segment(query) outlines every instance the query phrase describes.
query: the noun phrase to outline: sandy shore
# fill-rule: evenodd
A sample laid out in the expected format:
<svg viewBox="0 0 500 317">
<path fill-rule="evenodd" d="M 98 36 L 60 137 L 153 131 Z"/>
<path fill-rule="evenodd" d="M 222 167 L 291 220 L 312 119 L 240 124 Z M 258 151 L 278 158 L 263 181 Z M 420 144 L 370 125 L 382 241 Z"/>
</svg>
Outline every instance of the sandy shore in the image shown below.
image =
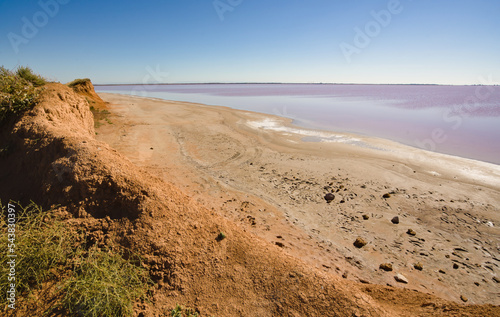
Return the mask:
<svg viewBox="0 0 500 317">
<path fill-rule="evenodd" d="M 423 151 L 385 140 L 295 128 L 287 119 L 226 108 L 179 102 L 173 102 L 101 93 L 102 98 L 109 103 L 110 115 L 97 130 L 97 137 L 128 157 L 132 162 L 176 185 L 192 198 L 236 222 L 246 230 L 282 247 L 286 252 L 318 268 L 351 280 L 416 289 L 456 301 L 467 298 L 469 303 L 490 303 L 499 305 L 500 259 L 500 166 Z M 352 244 L 359 236 L 368 243 L 359 249 Z M 396 282 L 394 277 L 398 272 L 407 278 L 408 284 Z M 383 263 L 391 263 L 393 271 L 386 271 L 378 268 Z M 334 193 L 335 199 L 329 203 L 324 200 L 325 193 Z M 396 215 L 399 219 L 398 225 L 390 222 Z"/>
</svg>

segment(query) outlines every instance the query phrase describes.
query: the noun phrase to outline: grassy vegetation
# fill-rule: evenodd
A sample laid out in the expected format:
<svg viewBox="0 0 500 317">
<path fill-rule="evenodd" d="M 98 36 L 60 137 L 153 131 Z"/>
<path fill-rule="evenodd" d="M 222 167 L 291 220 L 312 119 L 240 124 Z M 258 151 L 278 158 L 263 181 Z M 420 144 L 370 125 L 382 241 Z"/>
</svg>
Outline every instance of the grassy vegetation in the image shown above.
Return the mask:
<svg viewBox="0 0 500 317">
<path fill-rule="evenodd" d="M 67 84 L 67 86 L 68 86 L 72 88 L 75 86 L 87 83 L 88 82 L 90 82 L 90 80 L 89 78 L 86 78 L 82 79 L 76 79 Z"/>
<path fill-rule="evenodd" d="M 90 108 L 91 112 L 93 113 L 94 121 L 94 128 L 98 128 L 104 124 L 100 121 L 104 120 L 109 124 L 113 124 L 111 120 L 107 116 L 111 113 L 107 110 L 101 110 L 91 105 Z"/>
<path fill-rule="evenodd" d="M 16 72 L 10 71 L 2 66 L 0 69 L 0 124 L 8 118 L 12 116 L 18 115 L 32 108 L 36 103 L 41 92 L 41 88 L 47 81 L 39 75 L 33 73 L 31 69 L 27 67 L 19 67 Z"/>
<path fill-rule="evenodd" d="M 57 310 L 73 316 L 131 316 L 134 301 L 146 297 L 150 282 L 146 270 L 140 266 L 140 258 L 128 256 L 126 261 L 121 254 L 100 249 L 96 247 L 87 248 L 85 234 L 71 229 L 66 222 L 51 211 L 43 211 L 38 205 L 32 204 L 24 208 L 16 207 L 15 240 L 16 268 L 15 266 L 16 302 L 22 302 L 25 307 L 31 306 L 42 287 L 48 283 L 55 283 L 57 301 L 50 310 Z M 12 254 L 7 241 L 7 212 L 5 206 L 1 206 L 1 234 L 0 251 L 2 255 Z M 0 267 L 0 292 L 6 295 L 10 283 L 7 279 L 9 268 L 5 261 Z M 9 308 L 0 306 L 0 312 L 5 312 Z"/>
<path fill-rule="evenodd" d="M 49 213 L 40 211 L 42 210 L 37 206 L 33 204 L 26 207 L 18 209 L 16 213 L 15 234 L 16 274 L 16 290 L 21 293 L 26 294 L 31 292 L 39 287 L 43 281 L 50 279 L 53 273 L 52 269 L 57 267 L 65 263 L 71 255 L 72 251 L 72 247 L 76 241 L 76 236 L 64 227 L 61 221 L 57 221 L 55 217 Z M 2 255 L 7 254 L 7 225 L 5 221 L 8 217 L 4 206 L 2 206 L 1 214 L 2 242 L 0 245 L 0 251 Z M 9 283 L 5 277 L 7 268 L 4 264 L 0 268 L 0 292 L 5 295 Z"/>
<path fill-rule="evenodd" d="M 35 87 L 39 87 L 44 85 L 47 83 L 46 79 L 39 75 L 34 73 L 32 69 L 28 67 L 27 67 L 22 66 L 17 69 L 16 74 L 19 77 L 29 82 Z"/>
<path fill-rule="evenodd" d="M 174 317 L 198 317 L 199 315 L 195 310 L 191 308 L 187 308 L 178 304 L 177 304 L 175 308 L 171 311 L 171 316 Z"/>
<path fill-rule="evenodd" d="M 105 252 L 95 247 L 78 257 L 73 268 L 73 273 L 64 285 L 63 292 L 65 295 L 62 301 L 61 305 L 69 314 L 87 317 L 108 316 L 131 316 L 133 313 L 133 304 L 139 298 L 145 298 L 147 288 L 145 282 L 147 279 L 146 272 L 142 268 L 131 263 L 123 259 L 119 254 Z"/>
</svg>

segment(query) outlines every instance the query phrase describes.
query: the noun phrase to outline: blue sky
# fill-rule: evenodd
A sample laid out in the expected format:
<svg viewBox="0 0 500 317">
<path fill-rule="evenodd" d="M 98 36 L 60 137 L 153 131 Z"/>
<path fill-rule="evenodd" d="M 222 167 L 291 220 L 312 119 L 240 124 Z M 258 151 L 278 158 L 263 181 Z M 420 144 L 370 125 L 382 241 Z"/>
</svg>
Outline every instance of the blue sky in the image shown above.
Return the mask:
<svg viewBox="0 0 500 317">
<path fill-rule="evenodd" d="M 95 83 L 264 82 L 393 83 L 475 84 L 488 82 L 484 78 L 492 78 L 494 83 L 500 82 L 500 1 L 494 0 L 380 0 L 339 1 L 327 0 L 164 0 L 138 1 L 52 0 L 30 1 L 1 0 L 0 5 L 0 63 L 8 68 L 25 65 L 53 80 L 67 82 L 75 78 L 88 77 Z"/>
</svg>

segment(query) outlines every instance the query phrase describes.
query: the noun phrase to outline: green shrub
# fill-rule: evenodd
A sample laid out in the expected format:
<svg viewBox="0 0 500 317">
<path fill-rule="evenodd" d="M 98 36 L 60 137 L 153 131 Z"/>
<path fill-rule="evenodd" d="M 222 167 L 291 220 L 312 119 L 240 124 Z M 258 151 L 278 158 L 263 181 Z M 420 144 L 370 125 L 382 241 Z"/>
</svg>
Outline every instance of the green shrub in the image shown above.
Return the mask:
<svg viewBox="0 0 500 317">
<path fill-rule="evenodd" d="M 226 235 L 222 232 L 220 232 L 217 237 L 216 239 L 217 241 L 221 241 L 226 238 Z"/>
<path fill-rule="evenodd" d="M 19 67 L 17 74 L 3 67 L 0 67 L 0 123 L 4 121 L 9 117 L 14 115 L 18 115 L 27 110 L 31 109 L 36 103 L 40 94 L 41 89 L 34 85 L 32 81 L 21 76 L 30 77 L 29 73 L 34 76 L 29 69 Z"/>
<path fill-rule="evenodd" d="M 133 314 L 132 306 L 135 301 L 146 296 L 150 282 L 145 269 L 140 266 L 140 259 L 130 255 L 126 261 L 120 253 L 111 253 L 95 247 L 86 250 L 84 233 L 80 234 L 70 228 L 66 222 L 51 211 L 44 211 L 33 203 L 24 208 L 16 206 L 15 243 L 16 267 L 15 265 L 16 303 L 30 304 L 36 296 L 31 296 L 32 292 L 39 291 L 48 282 L 55 283 L 55 289 L 60 290 L 58 299 L 49 311 L 61 311 L 73 316 L 129 316 Z M 1 230 L 0 253 L 5 255 L 12 254 L 9 247 L 7 224 L 7 211 L 0 201 L 0 226 Z M 8 259 L 4 256 L 5 262 L 0 267 L 0 292 L 6 295 L 11 282 L 7 278 L 10 267 L 5 263 Z M 0 306 L 0 312 L 5 312 L 6 307 Z"/>
<path fill-rule="evenodd" d="M 46 79 L 41 76 L 32 72 L 34 71 L 31 68 L 22 66 L 17 69 L 16 75 L 21 78 L 31 83 L 34 87 L 38 87 L 42 86 L 46 84 Z"/>
<path fill-rule="evenodd" d="M 177 304 L 175 308 L 171 311 L 171 316 L 174 317 L 198 317 L 199 315 L 194 309 L 190 308 L 186 308 L 178 304 Z"/>
<path fill-rule="evenodd" d="M 47 212 L 43 212 L 36 204 L 31 204 L 24 208 L 16 206 L 15 240 L 16 270 L 15 279 L 16 291 L 22 294 L 30 293 L 34 289 L 38 289 L 43 282 L 51 278 L 53 273 L 53 269 L 65 263 L 66 261 L 73 253 L 71 247 L 75 244 L 77 237 L 63 226 L 63 223 L 55 218 L 53 214 Z M 1 214 L 2 218 L 2 237 L 5 237 L 0 245 L 0 252 L 7 255 L 6 231 L 7 226 L 5 221 L 7 218 L 5 208 L 2 208 Z M 6 275 L 8 269 L 4 264 L 0 268 L 0 293 L 5 294 L 9 285 Z"/>
<path fill-rule="evenodd" d="M 129 316 L 133 314 L 133 304 L 137 298 L 145 298 L 147 287 L 146 281 L 147 279 L 146 272 L 141 268 L 132 264 L 125 260 L 118 254 L 107 253 L 95 247 L 88 251 L 86 257 L 79 257 L 79 263 L 75 263 L 74 272 L 64 285 L 63 292 L 65 295 L 62 301 L 62 308 L 72 315 L 88 317 L 107 316 Z"/>
<path fill-rule="evenodd" d="M 72 88 L 79 85 L 84 84 L 91 81 L 89 78 L 85 78 L 83 79 L 76 79 L 67 84 L 70 88 Z"/>
</svg>

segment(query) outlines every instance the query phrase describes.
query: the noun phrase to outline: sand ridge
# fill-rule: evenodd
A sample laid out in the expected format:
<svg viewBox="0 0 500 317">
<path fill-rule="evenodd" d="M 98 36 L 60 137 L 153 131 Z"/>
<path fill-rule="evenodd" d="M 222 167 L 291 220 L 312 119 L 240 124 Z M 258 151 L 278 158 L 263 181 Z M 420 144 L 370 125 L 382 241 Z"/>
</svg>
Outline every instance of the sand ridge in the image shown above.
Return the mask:
<svg viewBox="0 0 500 317">
<path fill-rule="evenodd" d="M 100 126 L 97 137 L 128 157 L 132 162 L 177 185 L 193 200 L 206 206 L 294 256 L 325 272 L 354 281 L 408 288 L 430 293 L 457 302 L 466 297 L 469 303 L 486 303 L 499 304 L 498 287 L 500 262 L 499 237 L 500 168 L 496 165 L 418 150 L 385 140 L 349 135 L 329 135 L 325 132 L 306 131 L 292 126 L 290 120 L 256 113 L 182 102 L 173 102 L 101 93 L 101 97 L 109 103 L 112 124 Z M 303 142 L 304 136 L 320 136 L 328 142 Z M 367 245 L 358 249 L 352 245 L 357 237 L 365 238 Z M 407 277 L 409 284 L 398 283 L 393 277 L 398 273 Z M 378 267 L 384 263 L 392 263 L 393 271 L 387 272 Z M 330 191 L 336 198 L 327 204 L 323 197 Z M 399 224 L 393 224 L 390 219 L 399 216 Z M 416 269 L 415 264 L 421 264 L 422 270 Z"/>
</svg>

